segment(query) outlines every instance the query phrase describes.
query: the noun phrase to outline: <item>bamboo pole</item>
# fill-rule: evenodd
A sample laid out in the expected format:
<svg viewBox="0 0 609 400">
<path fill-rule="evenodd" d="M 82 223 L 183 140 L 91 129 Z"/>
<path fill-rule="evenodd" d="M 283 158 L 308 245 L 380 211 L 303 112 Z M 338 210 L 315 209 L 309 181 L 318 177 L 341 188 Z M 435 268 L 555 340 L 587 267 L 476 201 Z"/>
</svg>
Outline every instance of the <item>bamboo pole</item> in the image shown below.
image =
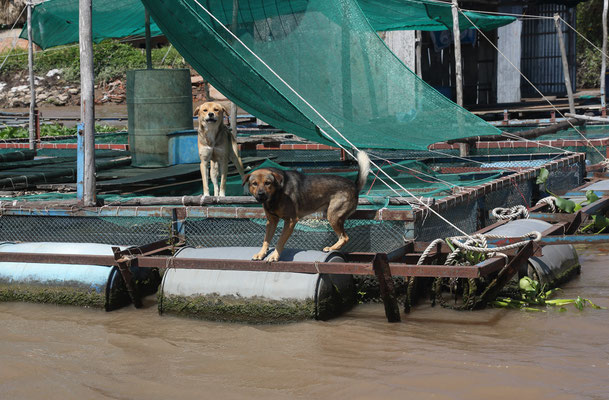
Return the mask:
<svg viewBox="0 0 609 400">
<path fill-rule="evenodd" d="M 559 14 L 554 14 L 554 20 L 558 38 L 562 61 L 565 83 L 566 88 L 568 97 L 569 104 L 569 108 L 571 115 L 576 113 L 574 104 L 573 93 L 569 71 L 569 67 L 563 35 L 559 20 L 560 20 Z"/>
<path fill-rule="evenodd" d="M 606 115 L 606 86 L 605 82 L 606 68 L 607 41 L 608 37 L 607 18 L 608 11 L 609 7 L 609 0 L 604 0 L 602 16 L 603 37 L 602 46 L 602 60 L 600 82 L 601 111 L 601 114 L 604 118 Z"/>
<path fill-rule="evenodd" d="M 147 69 L 152 69 L 151 46 L 151 39 L 150 20 L 150 16 L 149 12 L 147 8 L 145 8 L 145 39 L 146 53 L 146 57 Z"/>
<path fill-rule="evenodd" d="M 33 59 L 34 57 L 33 52 L 32 29 L 32 11 L 33 5 L 31 1 L 28 1 L 27 6 L 27 24 L 28 46 L 28 68 L 29 72 L 30 94 L 29 121 L 29 150 L 36 150 L 36 137 L 35 114 L 36 103 L 35 80 L 33 68 Z"/>
<path fill-rule="evenodd" d="M 230 119 L 229 117 L 230 128 L 233 135 L 236 139 L 238 133 L 237 128 L 237 105 L 233 102 L 231 102 L 230 107 Z M 234 34 L 237 34 L 238 16 L 239 4 L 239 0 L 233 0 L 233 6 L 231 30 Z"/>
<path fill-rule="evenodd" d="M 460 38 L 460 31 L 458 15 L 459 15 L 458 6 L 457 0 L 452 0 L 453 33 L 454 46 L 455 56 L 455 64 L 456 86 L 456 99 L 458 105 L 463 106 L 462 67 L 461 47 Z"/>
<path fill-rule="evenodd" d="M 84 165 L 77 166 L 84 169 L 83 202 L 84 206 L 94 206 L 96 203 L 96 195 L 95 190 L 96 186 L 95 167 L 95 144 L 94 85 L 93 53 L 92 30 L 92 0 L 79 0 L 79 37 L 80 59 L 81 95 L 81 120 L 84 125 Z"/>
<path fill-rule="evenodd" d="M 463 90 L 462 67 L 461 42 L 460 41 L 459 13 L 457 0 L 452 0 L 452 4 L 453 32 L 454 48 L 455 56 L 456 96 L 457 104 L 462 107 L 463 105 Z M 459 149 L 460 157 L 467 157 L 469 154 L 469 145 L 466 143 L 459 143 Z"/>
<path fill-rule="evenodd" d="M 415 67 L 417 76 L 422 79 L 422 31 L 418 30 L 417 30 L 415 34 L 415 44 L 416 48 L 415 53 Z"/>
</svg>

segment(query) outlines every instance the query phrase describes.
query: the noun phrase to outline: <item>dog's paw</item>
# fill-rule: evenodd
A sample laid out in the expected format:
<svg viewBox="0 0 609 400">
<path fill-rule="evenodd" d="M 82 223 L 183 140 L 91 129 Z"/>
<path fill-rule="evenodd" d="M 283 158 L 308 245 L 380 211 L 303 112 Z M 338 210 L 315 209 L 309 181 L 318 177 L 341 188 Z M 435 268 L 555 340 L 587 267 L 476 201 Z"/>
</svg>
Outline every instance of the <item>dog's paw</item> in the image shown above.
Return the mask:
<svg viewBox="0 0 609 400">
<path fill-rule="evenodd" d="M 272 262 L 279 261 L 279 254 L 275 249 L 268 258 L 267 261 L 268 262 Z"/>
<path fill-rule="evenodd" d="M 260 252 L 256 254 L 252 257 L 252 260 L 261 260 L 265 258 L 266 252 Z"/>
<path fill-rule="evenodd" d="M 328 246 L 328 247 L 323 248 L 322 252 L 323 251 L 324 252 L 328 252 L 332 251 L 332 248 Z"/>
</svg>

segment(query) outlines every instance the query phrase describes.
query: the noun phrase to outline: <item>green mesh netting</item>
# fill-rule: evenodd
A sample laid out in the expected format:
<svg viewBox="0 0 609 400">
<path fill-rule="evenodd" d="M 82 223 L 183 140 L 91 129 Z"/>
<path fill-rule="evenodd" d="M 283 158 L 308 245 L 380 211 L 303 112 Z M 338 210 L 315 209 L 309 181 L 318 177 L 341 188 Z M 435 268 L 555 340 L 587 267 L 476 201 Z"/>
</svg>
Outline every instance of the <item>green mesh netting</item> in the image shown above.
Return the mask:
<svg viewBox="0 0 609 400">
<path fill-rule="evenodd" d="M 373 28 L 378 31 L 398 30 L 420 30 L 431 31 L 452 29 L 452 19 L 450 5 L 426 0 L 357 0 Z M 34 42 L 44 49 L 55 46 L 78 42 L 78 0 L 49 0 L 36 5 L 32 16 Z M 93 40 L 97 42 L 107 38 L 118 38 L 144 35 L 144 9 L 140 0 L 94 0 L 93 5 Z M 251 1 L 240 0 L 242 4 L 246 4 L 247 12 L 257 19 L 262 19 L 271 13 L 284 13 L 302 12 L 307 6 L 307 0 L 296 0 L 271 3 L 265 0 Z M 485 30 L 499 27 L 513 22 L 516 18 L 500 16 L 490 16 L 472 12 L 465 12 L 478 28 Z M 460 15 L 459 24 L 461 29 L 472 28 L 471 22 L 466 18 Z M 155 23 L 151 21 L 151 35 L 158 35 L 162 33 Z M 27 26 L 22 29 L 20 37 L 27 38 Z M 231 21 L 231 15 L 227 13 L 224 17 L 225 21 Z"/>
<path fill-rule="evenodd" d="M 308 139 L 328 144 L 333 142 L 319 132 L 319 128 L 343 145 L 384 149 L 425 149 L 429 144 L 454 138 L 499 134 L 498 130 L 450 101 L 418 78 L 391 52 L 377 34 L 356 0 L 143 0 L 157 24 L 189 63 L 227 97 L 246 110 L 274 126 Z M 424 10 L 430 20 L 447 26 L 449 7 L 431 10 L 431 2 L 412 1 L 391 2 L 391 8 L 381 7 L 384 2 L 362 1 L 369 13 L 368 18 L 377 21 L 392 19 L 393 30 L 396 19 L 407 20 L 413 13 L 422 19 Z M 93 19 L 94 30 L 126 28 L 130 26 L 124 13 L 118 10 L 108 15 L 109 10 L 130 3 L 96 0 L 97 11 L 106 13 L 104 18 Z M 52 0 L 40 6 L 38 14 L 43 16 L 45 8 L 52 15 L 70 0 Z M 281 80 L 247 49 L 251 49 L 287 83 Z M 242 42 L 235 40 L 224 27 L 230 27 Z M 143 14 L 128 17 L 141 24 Z M 57 32 L 66 27 L 57 21 L 59 27 L 51 30 Z M 341 138 L 334 128 L 341 132 L 348 140 Z M 287 87 L 286 83 L 295 89 L 299 96 Z M 37 30 L 46 34 L 46 28 Z M 206 10 L 213 14 L 215 21 Z"/>
<path fill-rule="evenodd" d="M 32 14 L 32 31 L 33 41 L 43 49 L 66 44 L 79 42 L 79 0 L 51 0 L 37 5 Z M 138 0 L 117 1 L 113 0 L 94 0 L 92 4 L 92 18 L 93 42 L 99 42 L 108 38 L 122 38 L 132 36 L 145 36 L 145 12 L 143 4 Z M 151 21 L 151 35 L 155 36 L 163 34 L 159 28 Z M 19 36 L 27 40 L 27 24 Z"/>
<path fill-rule="evenodd" d="M 355 0 L 240 0 L 143 0 L 158 25 L 188 62 L 226 96 L 244 109 L 276 127 L 314 141 L 331 143 L 317 128 L 322 129 L 344 146 L 351 145 L 332 129 L 337 128 L 354 146 L 385 149 L 426 149 L 431 143 L 462 137 L 498 134 L 499 130 L 450 101 L 412 73 L 388 48 L 371 26 Z M 250 52 L 248 48 L 264 61 L 285 83 Z M 231 36 L 225 25 L 234 31 L 240 41 Z M 286 83 L 296 90 L 299 96 L 289 89 Z M 207 10 L 219 20 L 212 19 Z"/>
</svg>

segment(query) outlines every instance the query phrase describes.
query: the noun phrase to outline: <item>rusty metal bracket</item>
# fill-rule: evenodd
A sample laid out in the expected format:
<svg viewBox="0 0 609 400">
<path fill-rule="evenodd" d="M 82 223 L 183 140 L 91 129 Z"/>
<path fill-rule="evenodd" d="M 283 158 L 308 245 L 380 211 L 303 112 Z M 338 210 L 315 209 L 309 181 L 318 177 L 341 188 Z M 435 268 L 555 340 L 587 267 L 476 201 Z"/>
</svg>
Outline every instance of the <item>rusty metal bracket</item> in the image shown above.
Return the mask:
<svg viewBox="0 0 609 400">
<path fill-rule="evenodd" d="M 136 308 L 141 308 L 143 305 L 136 286 L 134 284 L 133 279 L 133 275 L 130 270 L 130 266 L 137 264 L 137 258 L 132 258 L 122 255 L 119 247 L 112 247 L 116 264 L 120 271 L 124 281 L 130 298 Z"/>
<path fill-rule="evenodd" d="M 373 260 L 373 269 L 379 281 L 380 293 L 383 300 L 386 315 L 388 322 L 400 322 L 401 320 L 400 313 L 390 268 L 387 255 L 383 253 L 378 253 Z"/>
<path fill-rule="evenodd" d="M 512 278 L 524 264 L 526 264 L 535 251 L 535 244 L 533 241 L 529 241 L 526 245 L 523 246 L 517 254 L 498 274 L 497 278 L 490 283 L 482 293 L 472 308 L 475 309 L 480 309 L 485 307 L 487 303 L 495 298 L 499 292 Z"/>
</svg>

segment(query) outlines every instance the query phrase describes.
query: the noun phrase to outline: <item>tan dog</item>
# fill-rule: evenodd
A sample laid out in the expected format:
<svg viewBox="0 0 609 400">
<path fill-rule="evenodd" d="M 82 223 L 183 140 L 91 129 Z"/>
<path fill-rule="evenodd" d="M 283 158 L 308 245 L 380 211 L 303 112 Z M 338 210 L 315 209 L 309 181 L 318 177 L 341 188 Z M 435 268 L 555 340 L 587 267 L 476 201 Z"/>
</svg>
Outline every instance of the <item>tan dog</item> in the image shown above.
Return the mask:
<svg viewBox="0 0 609 400">
<path fill-rule="evenodd" d="M 219 103 L 211 102 L 206 102 L 196 109 L 194 115 L 199 116 L 198 121 L 198 150 L 201 161 L 200 167 L 202 179 L 204 196 L 209 196 L 208 169 L 214 188 L 214 195 L 224 197 L 226 190 L 226 179 L 229 159 L 233 162 L 241 177 L 244 178 L 244 172 L 242 162 L 239 156 L 238 145 L 235 138 L 227 126 L 223 124 L 223 119 L 227 112 L 225 107 Z M 218 186 L 218 172 L 220 175 L 220 186 Z"/>
<path fill-rule="evenodd" d="M 284 228 L 273 252 L 266 261 L 278 261 L 285 244 L 292 233 L 298 220 L 309 214 L 319 211 L 325 211 L 330 224 L 338 236 L 338 241 L 333 245 L 322 249 L 326 252 L 341 249 L 349 240 L 344 228 L 345 220 L 357 209 L 359 193 L 366 181 L 370 168 L 370 161 L 366 153 L 360 151 L 357 156 L 358 162 L 358 175 L 355 182 L 340 176 L 332 175 L 305 175 L 295 171 L 285 171 L 273 168 L 259 169 L 245 176 L 244 183 L 249 183 L 249 192 L 262 204 L 267 218 L 265 238 L 261 250 L 253 256 L 253 260 L 261 260 L 265 257 L 280 218 L 284 220 Z"/>
</svg>

